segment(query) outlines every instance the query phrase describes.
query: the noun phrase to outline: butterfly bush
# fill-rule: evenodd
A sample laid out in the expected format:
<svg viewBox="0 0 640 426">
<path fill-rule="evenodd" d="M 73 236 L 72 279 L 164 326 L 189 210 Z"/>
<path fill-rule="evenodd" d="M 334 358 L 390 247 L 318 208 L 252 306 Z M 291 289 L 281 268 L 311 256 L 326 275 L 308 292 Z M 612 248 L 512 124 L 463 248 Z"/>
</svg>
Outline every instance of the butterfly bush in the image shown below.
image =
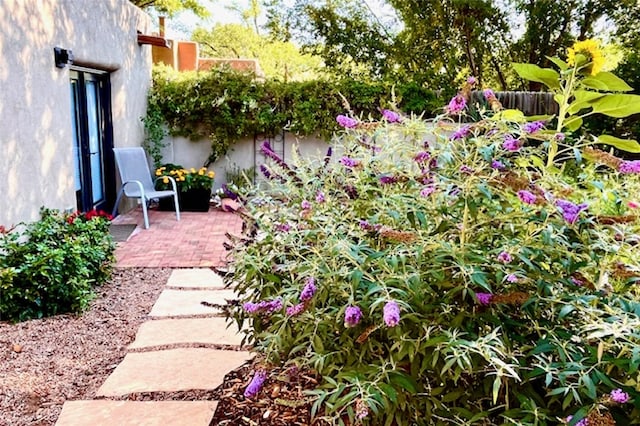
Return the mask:
<svg viewBox="0 0 640 426">
<path fill-rule="evenodd" d="M 639 416 L 637 378 L 640 365 L 640 284 L 638 198 L 640 179 L 634 165 L 595 148 L 552 170 L 545 167 L 546 146 L 557 134 L 515 112 L 502 111 L 494 93 L 485 89 L 486 105 L 478 107 L 480 120 L 457 123 L 468 101 L 462 91 L 433 123 L 405 115 L 399 121 L 386 114 L 374 122 L 348 126 L 331 143 L 338 157 L 297 159 L 295 165 L 272 161 L 268 186 L 244 191 L 247 238 L 233 249 L 234 273 L 226 278 L 235 284 L 242 299 L 231 315 L 248 330 L 248 340 L 269 366 L 292 365 L 315 372 L 321 378 L 316 388 L 305 391 L 314 414 L 337 423 L 349 418 L 351 423 L 408 425 L 419 424 L 562 424 L 570 415 L 574 424 L 607 415 L 622 425 Z"/>
</svg>

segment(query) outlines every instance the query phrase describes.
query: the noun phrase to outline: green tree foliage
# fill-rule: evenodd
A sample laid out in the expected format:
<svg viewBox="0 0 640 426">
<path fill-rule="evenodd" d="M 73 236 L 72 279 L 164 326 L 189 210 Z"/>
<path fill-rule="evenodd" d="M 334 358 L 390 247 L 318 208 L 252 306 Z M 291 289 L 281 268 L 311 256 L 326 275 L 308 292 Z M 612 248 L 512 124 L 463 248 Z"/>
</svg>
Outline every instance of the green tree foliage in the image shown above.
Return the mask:
<svg viewBox="0 0 640 426">
<path fill-rule="evenodd" d="M 186 10 L 192 11 L 197 16 L 202 17 L 206 17 L 210 14 L 205 5 L 207 3 L 211 4 L 213 0 L 129 0 L 135 5 L 143 9 L 153 9 L 160 13 L 165 13 L 172 16 L 179 12 Z"/>
<path fill-rule="evenodd" d="M 508 64 L 512 62 L 526 62 L 545 67 L 549 66 L 548 56 L 557 56 L 576 40 L 605 35 L 624 47 L 638 49 L 639 31 L 636 24 L 640 14 L 636 0 L 574 0 L 563 2 L 548 0 L 448 0 L 442 1 L 388 0 L 381 2 L 395 11 L 397 21 L 381 18 L 368 7 L 369 3 L 353 0 L 296 0 L 293 8 L 283 8 L 282 2 L 272 1 L 265 4 L 268 20 L 267 26 L 274 37 L 293 38 L 322 57 L 328 66 L 333 68 L 339 73 L 394 80 L 411 79 L 432 88 L 457 87 L 464 77 L 472 73 L 483 83 L 504 89 L 527 88 L 534 90 L 541 88 L 537 82 L 530 82 L 527 86 L 512 73 Z"/>
<path fill-rule="evenodd" d="M 312 78 L 322 62 L 320 57 L 302 53 L 293 43 L 269 38 L 261 36 L 252 29 L 240 24 L 217 24 L 210 31 L 200 28 L 196 29 L 192 35 L 192 39 L 200 44 L 201 56 L 233 58 L 254 58 L 258 60 L 266 78 L 288 81 L 293 80 L 300 80 Z"/>
<path fill-rule="evenodd" d="M 387 23 L 382 23 L 376 20 L 369 9 L 361 2 L 349 0 L 328 1 L 318 0 L 296 0 L 293 7 L 282 10 L 281 2 L 273 1 L 267 3 L 268 28 L 274 38 L 294 39 L 303 45 L 305 49 L 322 57 L 328 69 L 332 70 L 337 74 L 355 77 L 382 78 L 388 76 L 395 68 L 396 62 L 393 56 L 395 41 L 393 35 L 386 29 Z"/>
</svg>

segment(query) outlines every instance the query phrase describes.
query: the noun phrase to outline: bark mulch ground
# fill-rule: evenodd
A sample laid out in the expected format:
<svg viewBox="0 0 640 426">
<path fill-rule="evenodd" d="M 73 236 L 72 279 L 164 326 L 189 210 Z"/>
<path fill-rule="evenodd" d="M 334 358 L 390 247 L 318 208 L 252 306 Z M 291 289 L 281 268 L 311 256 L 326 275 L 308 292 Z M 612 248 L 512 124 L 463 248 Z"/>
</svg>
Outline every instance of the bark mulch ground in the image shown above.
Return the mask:
<svg viewBox="0 0 640 426">
<path fill-rule="evenodd" d="M 107 377 L 126 355 L 126 346 L 133 341 L 139 326 L 144 321 L 168 279 L 171 269 L 116 269 L 110 281 L 96 289 L 96 298 L 89 309 L 81 315 L 64 315 L 12 324 L 0 322 L 0 425 L 54 425 L 66 400 L 91 399 Z"/>
<path fill-rule="evenodd" d="M 66 400 L 95 399 L 95 393 L 127 353 L 127 346 L 132 342 L 141 323 L 148 319 L 147 315 L 167 282 L 172 269 L 130 268 L 117 268 L 109 281 L 97 289 L 95 299 L 88 310 L 80 315 L 63 315 L 13 324 L 0 321 L 0 425 L 24 426 L 29 425 L 54 425 Z M 267 426 L 324 425 L 328 423 L 309 420 L 312 401 L 302 391 L 316 387 L 317 379 L 312 373 L 280 369 L 273 369 L 260 393 L 254 398 L 248 399 L 242 395 L 257 366 L 257 362 L 245 365 L 227 375 L 223 384 L 216 389 L 175 392 L 150 392 L 131 394 L 117 399 L 142 400 L 218 400 L 219 404 L 211 424 L 225 426 L 258 425 Z"/>
</svg>

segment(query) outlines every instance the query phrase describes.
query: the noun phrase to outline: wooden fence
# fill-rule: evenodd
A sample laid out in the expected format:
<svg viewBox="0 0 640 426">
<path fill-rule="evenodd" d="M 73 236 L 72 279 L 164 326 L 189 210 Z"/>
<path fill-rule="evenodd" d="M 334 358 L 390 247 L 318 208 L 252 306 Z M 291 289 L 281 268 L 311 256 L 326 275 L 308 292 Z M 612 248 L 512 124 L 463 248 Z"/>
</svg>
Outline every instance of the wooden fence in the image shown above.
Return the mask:
<svg viewBox="0 0 640 426">
<path fill-rule="evenodd" d="M 504 108 L 521 110 L 526 116 L 539 115 L 553 115 L 558 113 L 558 105 L 553 99 L 553 94 L 545 92 L 524 92 L 506 91 L 504 92 L 495 92 L 496 97 L 502 104 Z M 485 100 L 482 91 L 474 91 L 472 94 L 472 103 L 481 103 Z"/>
</svg>

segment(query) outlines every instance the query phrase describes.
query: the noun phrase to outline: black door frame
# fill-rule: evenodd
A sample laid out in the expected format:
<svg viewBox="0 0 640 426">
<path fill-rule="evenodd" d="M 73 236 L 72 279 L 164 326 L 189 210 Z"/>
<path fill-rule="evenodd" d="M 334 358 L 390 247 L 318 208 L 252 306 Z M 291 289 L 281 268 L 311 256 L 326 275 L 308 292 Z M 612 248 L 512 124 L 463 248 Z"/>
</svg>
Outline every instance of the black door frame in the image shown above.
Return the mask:
<svg viewBox="0 0 640 426">
<path fill-rule="evenodd" d="M 76 99 L 72 104 L 76 109 L 71 111 L 75 116 L 76 133 L 80 144 L 80 180 L 81 190 L 76 192 L 77 207 L 79 211 L 85 212 L 95 208 L 109 212 L 111 211 L 116 199 L 115 168 L 115 162 L 113 152 L 113 133 L 111 107 L 111 90 L 109 73 L 98 70 L 72 66 L 69 75 L 71 89 L 73 80 L 77 83 L 76 90 L 70 93 Z M 89 134 L 86 89 L 85 83 L 88 80 L 96 82 L 98 90 L 98 105 L 100 142 L 104 191 L 103 199 L 94 204 L 93 199 L 91 175 L 86 171 L 90 171 Z"/>
</svg>

